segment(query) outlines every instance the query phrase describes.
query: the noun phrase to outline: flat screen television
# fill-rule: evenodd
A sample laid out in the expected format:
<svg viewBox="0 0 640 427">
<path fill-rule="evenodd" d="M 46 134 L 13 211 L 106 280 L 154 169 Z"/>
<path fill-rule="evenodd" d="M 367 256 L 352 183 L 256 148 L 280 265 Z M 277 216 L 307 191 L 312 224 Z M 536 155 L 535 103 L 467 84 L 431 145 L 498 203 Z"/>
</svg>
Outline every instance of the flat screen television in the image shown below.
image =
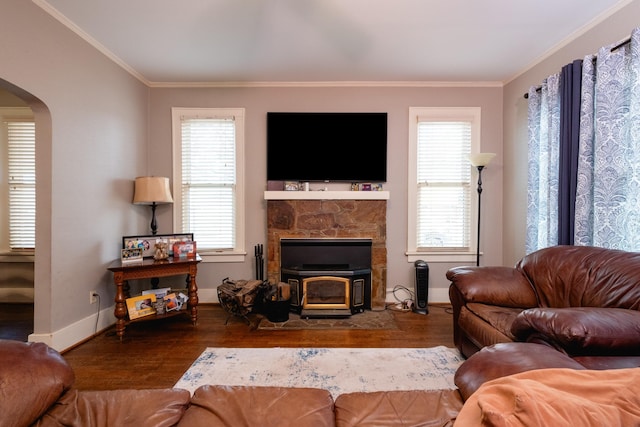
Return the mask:
<svg viewBox="0 0 640 427">
<path fill-rule="evenodd" d="M 332 182 L 387 182 L 387 113 L 369 112 L 268 112 L 267 117 L 267 181 Z"/>
</svg>

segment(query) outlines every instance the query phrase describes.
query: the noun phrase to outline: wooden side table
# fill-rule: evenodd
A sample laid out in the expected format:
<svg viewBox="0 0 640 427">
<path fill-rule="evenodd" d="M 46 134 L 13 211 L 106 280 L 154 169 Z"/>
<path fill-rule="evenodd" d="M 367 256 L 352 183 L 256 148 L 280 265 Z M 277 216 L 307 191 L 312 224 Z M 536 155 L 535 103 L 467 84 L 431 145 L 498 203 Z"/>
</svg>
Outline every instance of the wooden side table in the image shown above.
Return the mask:
<svg viewBox="0 0 640 427">
<path fill-rule="evenodd" d="M 195 258 L 184 258 L 176 259 L 170 258 L 166 260 L 157 261 L 152 258 L 145 258 L 142 262 L 129 265 L 122 263 L 120 259 L 116 260 L 109 265 L 108 270 L 114 272 L 114 281 L 116 289 L 114 314 L 116 318 L 116 333 L 121 341 L 123 337 L 126 325 L 131 322 L 127 317 L 126 298 L 130 297 L 128 280 L 147 279 L 180 275 L 187 275 L 188 291 L 187 312 L 190 316 L 194 327 L 197 323 L 198 288 L 196 282 L 197 264 L 201 262 L 201 257 L 197 254 Z M 170 312 L 164 315 L 146 316 L 138 320 L 150 320 L 168 317 L 184 312 Z"/>
</svg>

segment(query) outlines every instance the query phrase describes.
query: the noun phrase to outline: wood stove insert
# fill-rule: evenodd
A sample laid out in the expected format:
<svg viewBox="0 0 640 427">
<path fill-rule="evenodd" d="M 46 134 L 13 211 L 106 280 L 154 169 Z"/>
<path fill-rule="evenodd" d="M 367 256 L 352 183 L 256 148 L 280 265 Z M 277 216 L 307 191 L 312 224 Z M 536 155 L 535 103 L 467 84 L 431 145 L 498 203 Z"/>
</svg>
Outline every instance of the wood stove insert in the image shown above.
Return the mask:
<svg viewBox="0 0 640 427">
<path fill-rule="evenodd" d="M 281 280 L 291 286 L 291 309 L 304 317 L 347 317 L 371 308 L 371 255 L 372 241 L 368 239 L 281 239 Z"/>
</svg>

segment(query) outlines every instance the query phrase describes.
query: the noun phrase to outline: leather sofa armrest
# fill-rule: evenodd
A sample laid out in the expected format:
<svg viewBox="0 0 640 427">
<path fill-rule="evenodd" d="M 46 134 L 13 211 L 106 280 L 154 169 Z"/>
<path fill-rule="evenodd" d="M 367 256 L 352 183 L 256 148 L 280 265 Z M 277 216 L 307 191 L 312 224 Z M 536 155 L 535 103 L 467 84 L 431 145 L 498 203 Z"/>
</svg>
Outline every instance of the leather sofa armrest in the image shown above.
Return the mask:
<svg viewBox="0 0 640 427">
<path fill-rule="evenodd" d="M 0 427 L 24 425 L 30 425 L 35 421 L 68 390 L 72 387 L 75 377 L 71 368 L 59 353 L 43 343 L 29 343 L 11 340 L 0 340 Z"/>
<path fill-rule="evenodd" d="M 544 342 L 555 347 L 571 356 L 588 355 L 640 355 L 640 311 L 616 308 L 588 307 L 568 307 L 566 308 L 534 308 L 525 310 L 518 315 L 512 324 L 511 331 L 519 341 Z"/>
<path fill-rule="evenodd" d="M 474 302 L 506 307 L 523 308 L 538 307 L 536 295 L 530 283 L 518 269 L 507 267 L 493 266 L 491 267 L 456 267 L 448 270 L 446 276 L 451 282 L 451 286 L 456 288 L 458 293 L 465 303 Z"/>
</svg>

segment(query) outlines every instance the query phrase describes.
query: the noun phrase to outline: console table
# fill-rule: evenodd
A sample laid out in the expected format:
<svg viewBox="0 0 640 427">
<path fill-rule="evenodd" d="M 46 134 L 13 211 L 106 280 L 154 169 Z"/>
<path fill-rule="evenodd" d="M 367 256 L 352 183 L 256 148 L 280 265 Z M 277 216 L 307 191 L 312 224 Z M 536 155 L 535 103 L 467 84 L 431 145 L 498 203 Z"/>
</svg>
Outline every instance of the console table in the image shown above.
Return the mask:
<svg viewBox="0 0 640 427">
<path fill-rule="evenodd" d="M 197 265 L 202 259 L 197 254 L 195 258 L 170 259 L 157 261 L 152 258 L 146 258 L 140 263 L 124 264 L 118 259 L 111 263 L 107 270 L 113 272 L 116 289 L 114 314 L 116 318 L 116 333 L 121 341 L 123 337 L 126 325 L 130 322 L 127 318 L 126 298 L 130 297 L 128 280 L 146 279 L 182 275 L 187 275 L 188 291 L 187 312 L 190 316 L 193 324 L 196 325 L 197 321 L 198 290 L 196 282 Z M 171 312 L 164 315 L 149 316 L 134 320 L 148 320 L 168 317 L 181 312 Z"/>
</svg>

